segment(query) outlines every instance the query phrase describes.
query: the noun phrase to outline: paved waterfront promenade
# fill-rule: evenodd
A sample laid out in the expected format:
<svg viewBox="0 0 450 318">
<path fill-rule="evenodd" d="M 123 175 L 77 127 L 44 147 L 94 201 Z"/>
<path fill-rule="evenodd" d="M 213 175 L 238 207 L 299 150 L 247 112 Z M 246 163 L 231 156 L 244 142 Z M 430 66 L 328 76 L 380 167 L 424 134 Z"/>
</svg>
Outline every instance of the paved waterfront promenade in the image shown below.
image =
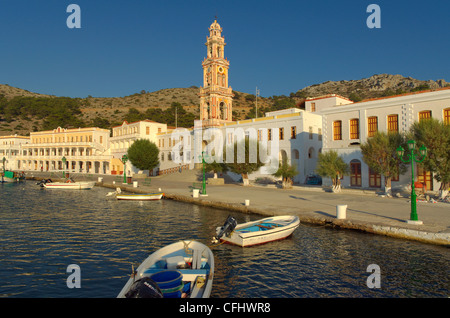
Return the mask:
<svg viewBox="0 0 450 318">
<path fill-rule="evenodd" d="M 260 186 L 249 186 L 245 187 L 236 183 L 227 183 L 223 185 L 207 185 L 207 196 L 197 198 L 193 198 L 192 187 L 193 183 L 201 183 L 201 171 L 194 170 L 162 176 L 151 177 L 151 184 L 135 177 L 132 181 L 137 181 L 138 187 L 123 184 L 117 176 L 103 176 L 103 183 L 97 184 L 112 188 L 121 187 L 122 191 L 126 190 L 143 193 L 156 191 L 160 188 L 165 193 L 166 198 L 243 212 L 257 213 L 265 216 L 291 214 L 298 215 L 301 222 L 350 229 L 437 244 L 450 245 L 450 204 L 439 202 L 435 203 L 425 202 L 417 202 L 417 208 L 419 220 L 423 221 L 423 225 L 414 225 L 406 223 L 410 216 L 410 205 L 409 198 L 391 198 L 378 196 L 375 192 L 358 190 L 345 190 L 338 194 L 324 191 L 318 187 L 295 187 L 289 190 L 272 187 Z M 336 205 L 347 205 L 346 219 L 336 219 Z M 34 173 L 35 177 L 49 177 L 39 173 Z M 74 180 L 87 178 L 74 175 Z M 250 200 L 249 206 L 245 206 L 245 200 Z M 98 175 L 88 177 L 97 180 Z M 27 177 L 32 175 L 28 172 Z"/>
</svg>

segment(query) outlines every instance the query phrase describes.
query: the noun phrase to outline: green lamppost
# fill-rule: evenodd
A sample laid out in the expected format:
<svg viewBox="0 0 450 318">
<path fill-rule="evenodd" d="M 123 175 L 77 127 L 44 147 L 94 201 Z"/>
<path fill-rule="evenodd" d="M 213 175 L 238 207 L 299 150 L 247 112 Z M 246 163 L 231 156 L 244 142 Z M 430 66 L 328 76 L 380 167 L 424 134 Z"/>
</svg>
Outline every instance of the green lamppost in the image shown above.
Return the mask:
<svg viewBox="0 0 450 318">
<path fill-rule="evenodd" d="M 3 171 L 5 174 L 5 165 L 6 159 L 4 156 L 2 160 L 3 162 Z"/>
<path fill-rule="evenodd" d="M 122 157 L 122 161 L 124 166 L 124 182 L 122 183 L 126 184 L 127 183 L 126 178 L 126 163 L 128 160 L 128 158 L 126 154 L 125 153 Z"/>
<path fill-rule="evenodd" d="M 416 146 L 414 140 L 409 140 L 407 143 L 409 153 L 406 153 L 406 158 L 404 159 L 405 150 L 401 146 L 397 148 L 397 154 L 403 163 L 411 163 L 411 172 L 412 176 L 411 187 L 411 211 L 410 220 L 408 220 L 408 223 L 415 224 L 422 224 L 423 222 L 418 220 L 417 210 L 416 203 L 416 197 L 414 181 L 414 162 L 418 163 L 423 162 L 427 154 L 427 148 L 423 145 L 419 148 L 419 152 L 422 157 L 420 160 L 417 153 L 416 155 L 414 151 Z"/>
<path fill-rule="evenodd" d="M 66 160 L 65 156 L 62 157 L 63 169 L 63 177 L 66 177 L 65 170 L 66 164 Z"/>
<path fill-rule="evenodd" d="M 205 166 L 206 162 L 204 158 L 204 153 L 202 150 L 202 157 L 201 155 L 202 165 L 203 172 L 202 189 L 202 195 L 206 196 L 206 185 L 205 170 Z"/>
</svg>

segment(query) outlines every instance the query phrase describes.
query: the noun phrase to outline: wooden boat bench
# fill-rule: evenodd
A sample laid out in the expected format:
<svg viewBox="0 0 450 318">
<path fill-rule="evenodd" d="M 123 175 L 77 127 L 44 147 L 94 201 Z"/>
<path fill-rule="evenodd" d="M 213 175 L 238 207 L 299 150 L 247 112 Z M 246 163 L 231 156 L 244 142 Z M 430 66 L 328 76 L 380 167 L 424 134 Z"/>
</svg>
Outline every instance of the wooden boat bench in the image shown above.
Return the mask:
<svg viewBox="0 0 450 318">
<path fill-rule="evenodd" d="M 271 224 L 268 226 L 260 224 L 256 224 L 256 226 L 262 229 L 266 230 L 270 230 L 280 226 L 283 226 L 275 223 L 274 223 L 272 224 Z"/>
<path fill-rule="evenodd" d="M 255 225 L 259 227 L 262 229 L 273 229 L 273 226 L 267 226 L 259 224 Z"/>
</svg>

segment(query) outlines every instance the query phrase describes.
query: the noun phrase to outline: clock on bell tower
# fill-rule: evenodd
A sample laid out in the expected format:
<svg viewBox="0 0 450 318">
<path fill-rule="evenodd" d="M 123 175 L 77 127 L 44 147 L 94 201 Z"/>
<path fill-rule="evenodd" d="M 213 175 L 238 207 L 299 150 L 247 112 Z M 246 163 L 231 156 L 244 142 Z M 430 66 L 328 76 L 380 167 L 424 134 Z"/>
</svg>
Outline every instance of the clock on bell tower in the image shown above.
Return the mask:
<svg viewBox="0 0 450 318">
<path fill-rule="evenodd" d="M 203 122 L 203 126 L 217 126 L 222 123 L 232 121 L 232 100 L 233 96 L 232 89 L 228 84 L 228 78 L 229 62 L 224 56 L 224 48 L 226 44 L 222 35 L 222 29 L 215 19 L 209 28 L 209 35 L 205 44 L 207 47 L 207 57 L 202 61 L 203 73 L 203 87 L 201 87 L 199 95 L 200 99 L 200 118 Z"/>
</svg>

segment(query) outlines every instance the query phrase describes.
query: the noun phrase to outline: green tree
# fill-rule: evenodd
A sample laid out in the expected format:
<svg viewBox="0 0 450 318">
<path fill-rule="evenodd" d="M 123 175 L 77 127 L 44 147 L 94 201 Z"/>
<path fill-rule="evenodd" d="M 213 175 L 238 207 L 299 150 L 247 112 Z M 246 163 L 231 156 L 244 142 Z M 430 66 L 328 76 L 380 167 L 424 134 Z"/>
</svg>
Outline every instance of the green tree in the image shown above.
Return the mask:
<svg viewBox="0 0 450 318">
<path fill-rule="evenodd" d="M 110 129 L 111 125 L 111 123 L 106 119 L 98 116 L 93 119 L 92 118 L 91 124 L 93 127 L 97 127 L 106 129 Z"/>
<path fill-rule="evenodd" d="M 281 110 L 290 108 L 295 107 L 296 102 L 295 101 L 293 98 L 290 98 L 283 95 L 282 95 L 274 98 L 274 101 L 270 108 L 270 110 L 274 111 L 277 110 Z"/>
<path fill-rule="evenodd" d="M 83 127 L 84 125 L 83 121 L 77 117 L 81 114 L 80 108 L 82 100 L 78 98 L 60 97 L 32 97 L 16 96 L 9 100 L 0 99 L 1 107 L 0 111 L 1 111 L 5 120 L 10 122 L 18 118 L 28 118 L 28 115 L 34 119 L 43 119 L 43 125 L 42 129 L 53 129 L 59 126 L 64 127 L 74 126 Z"/>
<path fill-rule="evenodd" d="M 349 99 L 353 101 L 354 102 L 358 102 L 364 99 L 358 94 L 359 93 L 353 92 L 349 95 Z"/>
<path fill-rule="evenodd" d="M 128 112 L 125 116 L 125 120 L 129 123 L 133 122 L 137 122 L 143 120 L 144 118 L 143 114 L 141 114 L 136 108 L 130 107 L 132 108 L 129 108 Z"/>
<path fill-rule="evenodd" d="M 422 162 L 422 166 L 427 170 L 433 172 L 435 179 L 441 183 L 439 194 L 440 199 L 444 199 L 449 194 L 450 180 L 450 125 L 444 123 L 436 119 L 431 118 L 429 119 L 414 123 L 411 128 L 410 135 L 411 139 L 415 140 L 418 147 L 425 145 L 427 149 L 427 154 L 425 160 Z"/>
<path fill-rule="evenodd" d="M 225 147 L 224 154 L 224 161 L 230 170 L 235 173 L 241 174 L 243 181 L 244 185 L 248 185 L 248 174 L 256 171 L 264 165 L 259 156 L 260 153 L 265 153 L 265 149 L 262 149 L 263 146 L 255 139 L 250 139 L 246 137 L 243 140 L 236 142 L 232 145 Z M 233 154 L 233 157 L 230 155 Z"/>
<path fill-rule="evenodd" d="M 170 107 L 164 111 L 165 122 L 170 126 L 183 127 L 188 128 L 193 126 L 193 123 L 196 118 L 194 114 L 187 112 L 179 102 L 172 102 Z"/>
<path fill-rule="evenodd" d="M 341 184 L 340 179 L 345 175 L 349 175 L 349 167 L 339 155 L 336 151 L 332 150 L 324 153 L 319 153 L 317 166 L 316 171 L 317 174 L 323 177 L 328 177 L 332 179 L 332 192 L 341 192 Z"/>
<path fill-rule="evenodd" d="M 251 108 L 248 112 L 245 117 L 245 119 L 250 119 L 254 118 L 259 117 L 259 118 L 264 117 L 264 111 L 263 107 L 259 106 L 257 111 L 256 109 L 256 105 L 254 104 L 253 104 L 249 106 L 251 106 Z"/>
<path fill-rule="evenodd" d="M 141 170 L 151 170 L 159 165 L 159 150 L 156 144 L 146 139 L 139 139 L 134 142 L 128 149 L 128 153 L 127 154 L 130 161 L 134 166 Z"/>
<path fill-rule="evenodd" d="M 287 158 L 284 158 L 282 162 L 280 164 L 278 169 L 273 175 L 277 177 L 281 177 L 282 179 L 282 187 L 283 189 L 292 187 L 293 180 L 292 182 L 292 180 L 294 176 L 298 174 L 298 171 L 295 165 L 289 165 Z"/>
<path fill-rule="evenodd" d="M 374 136 L 368 139 L 365 143 L 360 146 L 364 161 L 372 171 L 385 177 L 384 184 L 385 192 L 390 195 L 391 193 L 391 183 L 392 177 L 405 173 L 406 169 L 405 165 L 398 157 L 395 150 L 400 146 L 404 144 L 404 140 L 403 136 L 397 133 L 376 132 Z"/>
<path fill-rule="evenodd" d="M 1 116 L 4 112 L 5 107 L 7 104 L 7 100 L 3 94 L 0 94 L 0 114 Z"/>
</svg>

